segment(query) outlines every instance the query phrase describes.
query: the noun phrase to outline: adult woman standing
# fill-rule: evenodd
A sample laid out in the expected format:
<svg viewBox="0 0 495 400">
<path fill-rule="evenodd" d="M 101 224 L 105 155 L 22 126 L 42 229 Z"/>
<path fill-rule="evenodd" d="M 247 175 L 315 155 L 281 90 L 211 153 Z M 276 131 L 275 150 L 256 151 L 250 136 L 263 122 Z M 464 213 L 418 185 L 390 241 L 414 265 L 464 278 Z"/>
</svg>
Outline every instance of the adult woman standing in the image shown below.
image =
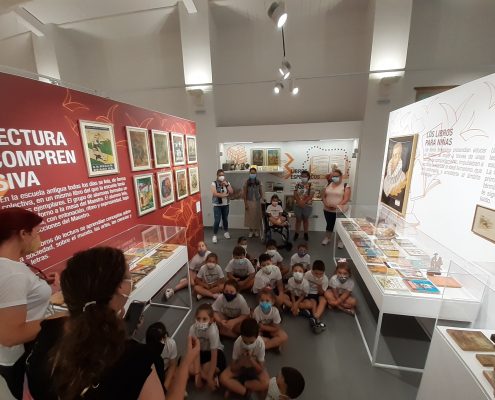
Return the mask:
<svg viewBox="0 0 495 400">
<path fill-rule="evenodd" d="M 52 292 L 48 283 L 52 283 L 59 277 L 55 274 L 37 276 L 26 264 L 19 262 L 20 258 L 38 250 L 41 245 L 41 241 L 39 233 L 42 218 L 36 214 L 21 208 L 0 209 L 0 357 L 0 373 L 5 380 L 13 396 L 18 399 L 22 398 L 26 354 L 24 344 L 28 347 L 28 343 L 34 339 L 40 330 L 40 322 L 44 317 L 47 310 Z"/>
<path fill-rule="evenodd" d="M 326 235 L 322 242 L 322 245 L 327 245 L 332 237 L 338 210 L 338 207 L 346 205 L 349 201 L 351 197 L 351 189 L 347 184 L 342 182 L 342 173 L 340 169 L 335 169 L 327 176 L 328 184 L 324 191 L 322 200 L 324 207 L 324 214 L 326 221 Z M 342 248 L 343 246 L 340 241 L 337 247 Z"/>
<path fill-rule="evenodd" d="M 211 188 L 214 217 L 214 222 L 212 242 L 217 244 L 217 235 L 221 220 L 223 224 L 224 234 L 225 239 L 230 239 L 230 235 L 228 231 L 229 198 L 227 197 L 233 193 L 233 189 L 229 182 L 225 178 L 224 170 L 220 169 L 216 173 L 217 177 L 216 180 L 212 182 Z"/>
<path fill-rule="evenodd" d="M 294 241 L 298 240 L 301 223 L 303 223 L 304 235 L 304 240 L 307 241 L 309 240 L 308 234 L 309 218 L 312 212 L 312 201 L 314 193 L 311 187 L 310 181 L 309 183 L 310 173 L 304 169 L 301 173 L 301 182 L 297 183 L 295 187 L 294 194 L 295 203 L 294 210 L 296 221 L 294 237 Z"/>
<path fill-rule="evenodd" d="M 165 399 L 163 388 L 153 365 L 154 355 L 146 346 L 127 338 L 123 317 L 125 304 L 132 290 L 132 282 L 127 264 L 121 250 L 109 247 L 98 247 L 77 253 L 67 262 L 67 268 L 62 272 L 61 281 L 62 292 L 69 311 L 69 316 L 44 321 L 32 352 L 27 360 L 27 375 L 30 391 L 34 399 L 55 400 L 59 399 L 72 400 L 83 398 L 87 400 L 105 399 L 134 400 L 161 400 Z M 175 400 L 183 399 L 188 376 L 188 367 L 199 354 L 199 342 L 189 341 L 189 350 L 176 374 L 176 381 L 166 398 Z"/>
<path fill-rule="evenodd" d="M 258 232 L 261 226 L 261 220 L 262 216 L 261 209 L 261 203 L 263 200 L 263 194 L 261 182 L 257 178 L 257 170 L 254 168 L 250 168 L 249 173 L 249 177 L 245 184 L 243 189 L 245 208 L 245 220 L 244 225 L 249 228 L 249 232 L 248 237 L 258 237 Z"/>
</svg>

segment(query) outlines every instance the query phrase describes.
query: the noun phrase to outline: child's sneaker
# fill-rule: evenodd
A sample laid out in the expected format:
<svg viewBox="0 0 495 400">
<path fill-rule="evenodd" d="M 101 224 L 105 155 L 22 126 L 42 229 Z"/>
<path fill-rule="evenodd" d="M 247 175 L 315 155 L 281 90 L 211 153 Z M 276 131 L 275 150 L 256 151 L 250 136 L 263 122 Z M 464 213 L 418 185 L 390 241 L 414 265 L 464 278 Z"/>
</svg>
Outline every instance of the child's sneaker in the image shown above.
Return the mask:
<svg viewBox="0 0 495 400">
<path fill-rule="evenodd" d="M 308 318 L 308 319 L 312 317 L 312 313 L 309 310 L 305 309 L 299 311 L 299 315 L 303 317 Z"/>
<path fill-rule="evenodd" d="M 324 246 L 325 246 L 329 243 L 329 239 L 330 238 L 326 237 L 322 240 L 321 244 Z"/>
<path fill-rule="evenodd" d="M 344 245 L 342 241 L 340 240 L 339 239 L 337 246 L 339 249 L 343 249 L 344 247 Z"/>
<path fill-rule="evenodd" d="M 316 335 L 317 334 L 324 332 L 326 329 L 326 324 L 322 323 L 324 322 L 317 321 L 317 323 L 314 327 L 313 325 L 313 331 Z"/>
<path fill-rule="evenodd" d="M 226 232 L 225 231 L 224 236 L 226 239 L 230 239 L 231 237 L 229 233 L 230 232 Z"/>
<path fill-rule="evenodd" d="M 167 300 L 171 298 L 174 294 L 175 293 L 173 289 L 169 288 L 167 288 L 163 296 L 164 300 Z"/>
<path fill-rule="evenodd" d="M 203 297 L 201 294 L 197 294 L 196 297 L 199 302 Z"/>
<path fill-rule="evenodd" d="M 217 237 L 216 235 L 213 235 L 212 239 L 212 243 L 216 244 L 218 242 Z"/>
</svg>

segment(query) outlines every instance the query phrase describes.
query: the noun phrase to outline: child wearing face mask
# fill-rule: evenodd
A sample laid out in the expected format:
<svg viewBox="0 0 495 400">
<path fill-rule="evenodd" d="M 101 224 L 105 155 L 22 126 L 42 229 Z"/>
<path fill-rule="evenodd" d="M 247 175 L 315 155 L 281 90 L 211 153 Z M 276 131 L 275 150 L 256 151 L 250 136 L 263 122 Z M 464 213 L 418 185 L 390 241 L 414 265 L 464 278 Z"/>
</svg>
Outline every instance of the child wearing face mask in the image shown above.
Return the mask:
<svg viewBox="0 0 495 400">
<path fill-rule="evenodd" d="M 189 372 L 194 377 L 196 388 L 202 389 L 205 383 L 212 392 L 218 388 L 218 375 L 226 368 L 226 360 L 223 351 L 223 346 L 221 343 L 218 328 L 214 321 L 214 313 L 210 304 L 201 304 L 198 308 L 195 315 L 196 320 L 189 330 L 189 336 L 198 338 L 200 345 L 200 357 L 196 359 L 190 367 Z"/>
<path fill-rule="evenodd" d="M 269 219 L 270 224 L 277 226 L 282 226 L 286 224 L 287 220 L 282 214 L 283 213 L 283 209 L 279 202 L 279 198 L 275 193 L 271 198 L 270 203 L 266 209 L 266 213 Z"/>
<path fill-rule="evenodd" d="M 282 276 L 286 276 L 289 271 L 289 268 L 283 265 L 283 258 L 280 254 L 277 249 L 277 244 L 275 240 L 271 239 L 266 241 L 266 253 L 270 255 L 272 264 L 276 266 L 280 269 Z"/>
<path fill-rule="evenodd" d="M 233 251 L 233 257 L 226 266 L 225 271 L 227 274 L 228 279 L 234 280 L 238 282 L 239 287 L 239 291 L 251 290 L 254 283 L 255 269 L 251 263 L 246 257 L 246 252 L 244 248 L 240 246 L 236 246 Z"/>
<path fill-rule="evenodd" d="M 206 263 L 200 269 L 196 277 L 194 289 L 197 294 L 198 301 L 204 296 L 216 299 L 223 290 L 224 277 L 224 273 L 222 269 L 218 264 L 218 256 L 214 253 L 210 253 L 206 258 Z"/>
<path fill-rule="evenodd" d="M 305 380 L 302 374 L 297 369 L 290 367 L 283 367 L 277 376 L 270 379 L 268 390 L 265 400 L 288 400 L 295 399 L 303 393 L 305 386 Z"/>
<path fill-rule="evenodd" d="M 294 316 L 301 315 L 308 317 L 311 317 L 311 312 L 308 310 L 312 310 L 313 306 L 310 300 L 305 299 L 309 293 L 310 287 L 309 282 L 304 277 L 305 270 L 302 264 L 297 263 L 292 267 L 292 277 L 289 278 L 284 297 L 283 304 L 291 311 Z"/>
<path fill-rule="evenodd" d="M 259 293 L 259 305 L 253 310 L 253 317 L 259 324 L 260 333 L 263 337 L 266 350 L 276 348 L 280 350 L 281 346 L 288 341 L 288 334 L 280 327 L 281 319 L 278 309 L 274 307 L 275 297 L 272 290 L 265 288 Z"/>
<path fill-rule="evenodd" d="M 242 396 L 246 396 L 252 392 L 262 393 L 267 391 L 269 383 L 269 376 L 264 366 L 265 356 L 265 345 L 263 340 L 259 333 L 258 323 L 252 318 L 247 318 L 241 324 L 240 331 L 240 335 L 234 344 L 231 365 L 220 375 L 220 382 L 227 390 L 224 398 L 228 398 L 231 392 L 235 393 Z"/>
<path fill-rule="evenodd" d="M 169 337 L 165 325 L 161 322 L 155 322 L 149 326 L 146 332 L 146 345 L 155 356 L 155 361 L 154 363 L 157 374 L 166 390 L 169 391 L 172 380 L 173 380 L 177 365 L 177 348 L 175 340 Z"/>
<path fill-rule="evenodd" d="M 325 293 L 328 288 L 328 279 L 325 273 L 325 266 L 324 262 L 320 260 L 316 260 L 313 264 L 312 269 L 306 272 L 304 277 L 309 283 L 310 289 L 306 299 L 310 301 L 312 305 L 312 316 L 310 319 L 311 326 L 315 333 L 319 333 L 326 329 L 326 326 L 320 319 L 324 311 L 327 304 L 325 297 Z"/>
<path fill-rule="evenodd" d="M 205 241 L 199 241 L 197 245 L 197 252 L 189 262 L 189 282 L 187 278 L 181 279 L 174 289 L 167 289 L 165 296 L 167 300 L 177 291 L 185 288 L 189 285 L 194 286 L 194 284 L 197 274 L 206 261 L 206 257 L 211 253 L 207 248 Z"/>
<path fill-rule="evenodd" d="M 308 246 L 306 243 L 302 243 L 297 246 L 297 252 L 292 255 L 290 262 L 292 269 L 295 264 L 301 264 L 306 272 L 307 269 L 308 270 L 311 264 L 311 259 L 309 254 L 308 253 Z"/>
<path fill-rule="evenodd" d="M 241 322 L 250 315 L 250 309 L 245 299 L 239 292 L 239 286 L 236 280 L 230 279 L 225 282 L 223 292 L 215 301 L 212 306 L 214 313 L 214 318 L 219 328 L 220 335 L 235 338 L 239 336 Z"/>
<path fill-rule="evenodd" d="M 351 295 L 355 284 L 351 277 L 351 271 L 346 259 L 342 258 L 337 261 L 335 273 L 330 279 L 329 285 L 330 287 L 325 293 L 325 297 L 328 303 L 328 307 L 331 309 L 338 309 L 351 315 L 355 315 L 355 310 L 357 303 L 356 299 Z"/>
<path fill-rule="evenodd" d="M 314 192 L 309 181 L 310 177 L 309 171 L 305 170 L 301 172 L 301 181 L 296 184 L 294 191 L 294 201 L 295 199 L 294 211 L 296 218 L 295 231 L 293 240 L 296 241 L 299 237 L 299 232 L 301 227 L 301 223 L 303 224 L 304 236 L 304 240 L 308 241 L 309 218 L 312 212 L 312 203 Z"/>
<path fill-rule="evenodd" d="M 248 251 L 248 240 L 246 237 L 242 236 L 241 236 L 238 238 L 237 245 L 243 247 L 246 252 L 246 257 L 251 263 L 256 270 L 258 266 L 258 262 L 257 259 L 253 258 L 247 251 Z"/>
<path fill-rule="evenodd" d="M 268 287 L 272 289 L 276 297 L 276 304 L 281 305 L 283 301 L 283 287 L 282 276 L 279 268 L 272 264 L 270 255 L 266 254 L 261 254 L 259 258 L 260 262 L 260 270 L 256 273 L 253 288 L 253 293 L 257 294 L 263 289 Z"/>
</svg>

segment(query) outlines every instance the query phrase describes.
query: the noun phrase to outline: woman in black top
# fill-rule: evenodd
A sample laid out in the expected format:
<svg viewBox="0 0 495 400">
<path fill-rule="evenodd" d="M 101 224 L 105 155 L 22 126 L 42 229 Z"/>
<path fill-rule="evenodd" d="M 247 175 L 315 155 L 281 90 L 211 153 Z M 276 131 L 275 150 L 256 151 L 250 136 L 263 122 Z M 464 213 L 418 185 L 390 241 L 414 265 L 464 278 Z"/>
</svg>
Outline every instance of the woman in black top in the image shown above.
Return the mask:
<svg viewBox="0 0 495 400">
<path fill-rule="evenodd" d="M 154 356 L 143 345 L 128 339 L 122 319 L 125 303 L 132 290 L 132 283 L 127 265 L 122 251 L 108 247 L 100 247 L 77 253 L 69 260 L 61 278 L 61 287 L 69 312 L 69 316 L 45 321 L 41 324 L 41 331 L 27 362 L 27 375 L 30 392 L 35 400 L 41 399 L 68 400 L 81 399 L 88 400 L 105 399 L 134 400 L 165 399 L 163 389 L 153 365 Z M 177 374 L 177 379 L 167 399 L 183 399 L 187 380 L 188 365 L 199 355 L 198 343 L 189 341 L 189 350 Z"/>
</svg>

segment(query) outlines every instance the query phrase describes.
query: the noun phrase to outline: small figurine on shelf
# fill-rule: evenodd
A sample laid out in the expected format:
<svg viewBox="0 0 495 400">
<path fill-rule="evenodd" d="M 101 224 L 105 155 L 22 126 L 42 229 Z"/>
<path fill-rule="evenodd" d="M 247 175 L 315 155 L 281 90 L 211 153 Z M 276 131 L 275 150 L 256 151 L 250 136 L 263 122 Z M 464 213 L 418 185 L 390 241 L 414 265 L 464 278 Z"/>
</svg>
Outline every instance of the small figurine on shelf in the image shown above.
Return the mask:
<svg viewBox="0 0 495 400">
<path fill-rule="evenodd" d="M 428 271 L 429 275 L 430 274 L 436 275 L 441 273 L 441 268 L 443 264 L 443 262 L 442 257 L 437 254 L 439 253 L 434 253 L 433 257 L 432 257 L 430 265 L 430 269 Z"/>
</svg>

